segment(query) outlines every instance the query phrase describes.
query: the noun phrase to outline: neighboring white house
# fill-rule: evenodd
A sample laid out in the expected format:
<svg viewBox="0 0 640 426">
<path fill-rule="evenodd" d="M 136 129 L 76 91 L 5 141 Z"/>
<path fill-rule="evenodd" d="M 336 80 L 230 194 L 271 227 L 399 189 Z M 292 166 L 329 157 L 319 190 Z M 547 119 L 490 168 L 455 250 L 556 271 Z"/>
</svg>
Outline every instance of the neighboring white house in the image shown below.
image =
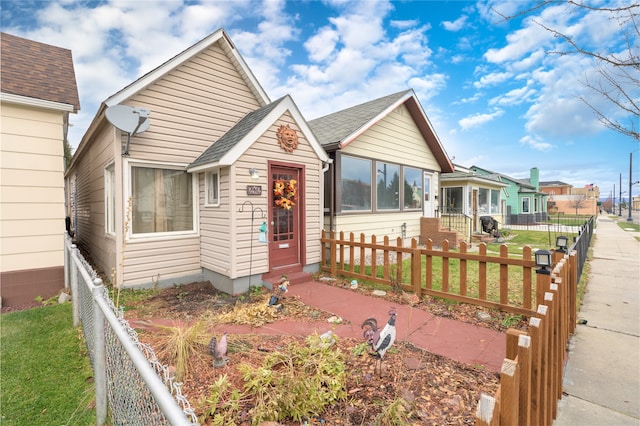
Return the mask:
<svg viewBox="0 0 640 426">
<path fill-rule="evenodd" d="M 64 248 L 65 216 L 64 175 L 64 146 L 66 141 L 69 115 L 80 110 L 71 50 L 65 49 L 2 33 L 1 38 L 2 58 L 0 62 L 1 83 L 0 88 L 1 111 L 0 116 L 0 287 L 3 307 L 31 302 L 37 297 L 49 298 L 64 288 Z"/>
</svg>

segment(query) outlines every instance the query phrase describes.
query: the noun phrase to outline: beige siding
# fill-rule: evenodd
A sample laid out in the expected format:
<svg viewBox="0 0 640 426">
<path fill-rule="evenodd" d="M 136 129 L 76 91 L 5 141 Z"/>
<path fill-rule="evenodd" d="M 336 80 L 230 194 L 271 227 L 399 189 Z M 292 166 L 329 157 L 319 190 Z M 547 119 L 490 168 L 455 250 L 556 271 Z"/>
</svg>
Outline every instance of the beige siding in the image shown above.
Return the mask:
<svg viewBox="0 0 640 426">
<path fill-rule="evenodd" d="M 247 87 L 217 43 L 190 61 L 177 68 L 129 100 L 127 104 L 148 108 L 151 112 L 149 130 L 132 138 L 129 151 L 132 158 L 177 163 L 190 163 L 248 113 L 260 107 L 259 102 Z"/>
<path fill-rule="evenodd" d="M 123 286 L 145 285 L 158 281 L 164 281 L 185 276 L 196 275 L 201 273 L 199 254 L 200 250 L 200 240 L 198 236 L 167 238 L 161 240 L 151 241 L 141 241 L 129 240 L 126 245 L 126 253 L 123 260 L 124 266 Z"/>
<path fill-rule="evenodd" d="M 237 161 L 232 169 L 236 174 L 235 182 L 237 186 L 234 195 L 236 208 L 231 210 L 237 219 L 236 239 L 237 243 L 235 270 L 232 278 L 248 275 L 250 267 L 253 274 L 268 272 L 268 252 L 267 245 L 258 243 L 258 229 L 264 219 L 260 218 L 260 211 L 254 216 L 260 219 L 254 220 L 253 234 L 251 234 L 251 213 L 237 213 L 238 208 L 246 201 L 251 201 L 255 207 L 259 207 L 267 214 L 268 202 L 270 194 L 268 185 L 267 164 L 270 159 L 305 166 L 305 186 L 304 190 L 305 210 L 305 225 L 306 241 L 304 241 L 306 254 L 306 265 L 320 262 L 320 246 L 319 242 L 321 229 L 320 190 L 321 161 L 320 161 L 291 115 L 287 113 L 274 123 L 268 131 L 260 137 L 254 145 Z M 299 137 L 299 146 L 293 153 L 289 153 L 280 148 L 277 139 L 277 131 L 280 126 L 287 124 L 296 131 Z M 262 185 L 263 193 L 260 197 L 246 195 L 246 185 Z M 257 168 L 261 178 L 256 182 L 251 179 L 248 172 L 249 168 Z M 252 262 L 250 266 L 250 251 L 253 251 Z"/>
<path fill-rule="evenodd" d="M 105 198 L 104 191 L 104 175 L 105 167 L 114 161 L 115 146 L 113 140 L 115 131 L 109 126 L 103 126 L 95 136 L 94 142 L 84 150 L 72 173 L 76 174 L 76 185 L 75 206 L 76 210 L 75 225 L 76 237 L 82 247 L 88 248 L 95 265 L 109 276 L 116 265 L 116 248 L 114 238 L 105 234 L 104 213 Z"/>
<path fill-rule="evenodd" d="M 63 152 L 63 113 L 59 111 L 45 110 L 3 103 L 0 114 L 0 240 L 2 241 L 0 251 L 0 272 L 14 271 L 59 266 L 63 265 L 64 201 Z"/>
<path fill-rule="evenodd" d="M 132 138 L 129 151 L 131 159 L 172 164 L 190 164 L 247 113 L 260 107 L 260 103 L 246 85 L 220 47 L 216 44 L 171 72 L 128 100 L 126 103 L 151 110 L 149 130 Z M 230 240 L 231 236 L 229 195 L 229 170 L 223 170 L 221 177 L 221 197 L 222 203 L 220 207 L 204 207 L 204 173 L 193 175 L 199 186 L 199 218 L 200 234 L 195 236 L 150 238 L 143 243 L 132 238 L 125 243 L 124 280 L 125 285 L 148 284 L 155 280 L 163 281 L 175 277 L 197 275 L 204 267 L 228 275 L 233 261 Z"/>
<path fill-rule="evenodd" d="M 379 242 L 387 235 L 391 240 L 402 236 L 402 224 L 406 223 L 406 238 L 417 238 L 420 233 L 420 222 L 421 212 L 408 212 L 404 213 L 396 213 L 376 214 L 372 220 L 372 215 L 360 214 L 341 215 L 336 217 L 334 223 L 337 232 L 344 231 L 347 238 L 350 231 L 353 232 L 358 240 L 360 234 L 363 233 L 369 242 L 371 235 L 375 235 Z"/>
<path fill-rule="evenodd" d="M 350 143 L 341 151 L 345 154 L 351 154 L 402 165 L 425 169 L 432 172 L 432 191 L 434 195 L 438 193 L 440 167 L 405 106 L 401 105 Z M 390 238 L 395 238 L 402 235 L 401 226 L 405 222 L 407 226 L 406 233 L 407 238 L 419 236 L 420 230 L 419 218 L 423 215 L 422 210 L 407 212 L 367 214 L 348 214 L 338 215 L 334 220 L 333 226 L 335 231 L 353 232 L 357 235 L 364 233 L 368 238 L 374 234 L 379 238 L 386 236 Z M 325 229 L 329 230 L 328 217 L 325 221 Z M 434 209 L 438 209 L 436 199 L 432 203 Z"/>
<path fill-rule="evenodd" d="M 233 248 L 231 241 L 231 237 L 234 230 L 231 224 L 231 218 L 232 216 L 229 196 L 230 192 L 229 168 L 224 168 L 219 171 L 220 195 L 220 206 L 204 206 L 205 196 L 205 190 L 204 173 L 199 173 L 200 191 L 199 189 L 200 217 L 201 249 L 201 258 L 202 266 L 210 270 L 229 276 L 233 256 L 231 252 Z"/>
<path fill-rule="evenodd" d="M 342 151 L 346 154 L 358 155 L 390 162 L 418 167 L 429 170 L 440 171 L 440 167 L 405 106 L 401 105 L 355 140 L 348 144 Z"/>
</svg>

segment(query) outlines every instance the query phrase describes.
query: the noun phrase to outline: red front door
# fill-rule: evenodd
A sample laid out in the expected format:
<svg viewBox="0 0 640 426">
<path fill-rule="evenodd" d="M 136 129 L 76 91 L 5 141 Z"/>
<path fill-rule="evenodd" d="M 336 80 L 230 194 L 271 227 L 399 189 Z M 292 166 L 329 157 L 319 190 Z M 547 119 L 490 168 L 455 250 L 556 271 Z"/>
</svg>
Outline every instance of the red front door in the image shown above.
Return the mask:
<svg viewBox="0 0 640 426">
<path fill-rule="evenodd" d="M 271 166 L 270 170 L 271 206 L 269 214 L 271 227 L 269 235 L 269 256 L 271 269 L 284 269 L 284 268 L 301 264 L 300 241 L 300 234 L 302 191 L 302 187 L 300 179 L 300 169 L 281 166 Z"/>
</svg>

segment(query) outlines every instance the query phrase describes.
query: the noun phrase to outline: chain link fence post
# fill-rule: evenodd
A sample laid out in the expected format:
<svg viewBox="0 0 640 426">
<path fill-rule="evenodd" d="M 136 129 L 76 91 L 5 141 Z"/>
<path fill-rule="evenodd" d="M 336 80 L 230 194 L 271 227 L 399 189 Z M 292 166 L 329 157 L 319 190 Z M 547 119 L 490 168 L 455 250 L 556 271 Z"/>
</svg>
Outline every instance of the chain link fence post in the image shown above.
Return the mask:
<svg viewBox="0 0 640 426">
<path fill-rule="evenodd" d="M 106 370 L 105 322 L 103 313 L 96 303 L 97 299 L 102 297 L 103 292 L 102 279 L 96 278 L 93 282 L 94 286 L 92 290 L 94 309 L 93 308 L 94 336 L 94 371 L 96 402 L 96 422 L 97 426 L 105 425 L 107 412 L 107 393 Z"/>
</svg>

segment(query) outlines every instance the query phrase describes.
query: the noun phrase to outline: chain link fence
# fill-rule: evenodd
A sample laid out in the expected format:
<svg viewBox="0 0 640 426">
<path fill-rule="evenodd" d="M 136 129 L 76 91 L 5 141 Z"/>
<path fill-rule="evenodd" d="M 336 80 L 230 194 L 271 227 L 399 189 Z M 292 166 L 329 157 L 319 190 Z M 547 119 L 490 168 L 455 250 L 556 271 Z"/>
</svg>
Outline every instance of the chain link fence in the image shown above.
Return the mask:
<svg viewBox="0 0 640 426">
<path fill-rule="evenodd" d="M 72 293 L 74 326 L 82 325 L 94 374 L 96 390 L 96 424 L 100 426 L 107 423 L 107 411 L 110 425 L 198 425 L 197 417 L 188 400 L 181 392 L 181 383 L 176 382 L 166 366 L 159 362 L 152 348 L 139 341 L 137 333 L 124 317 L 124 310 L 116 308 L 97 273 L 83 257 L 65 233 L 65 283 Z"/>
</svg>

